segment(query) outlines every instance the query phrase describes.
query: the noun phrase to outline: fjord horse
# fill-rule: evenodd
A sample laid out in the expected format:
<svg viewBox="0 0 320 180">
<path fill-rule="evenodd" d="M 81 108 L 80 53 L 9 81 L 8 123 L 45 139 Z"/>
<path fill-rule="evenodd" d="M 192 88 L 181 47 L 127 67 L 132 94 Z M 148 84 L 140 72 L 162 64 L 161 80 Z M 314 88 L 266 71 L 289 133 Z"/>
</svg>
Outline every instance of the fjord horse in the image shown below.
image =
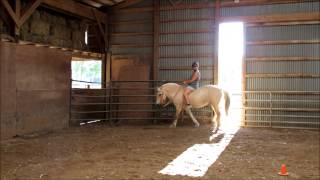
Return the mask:
<svg viewBox="0 0 320 180">
<path fill-rule="evenodd" d="M 227 116 L 230 103 L 230 97 L 228 92 L 214 85 L 207 85 L 193 91 L 189 96 L 190 103 L 192 107 L 196 109 L 208 106 L 214 111 L 214 115 L 212 118 L 213 127 L 212 128 L 212 133 L 216 133 L 220 126 L 220 119 L 221 115 L 220 104 L 224 102 L 224 108 Z M 160 86 L 157 90 L 157 94 L 156 103 L 161 105 L 173 103 L 176 109 L 176 116 L 173 122 L 170 127 L 176 127 L 177 121 L 182 110 L 186 111 L 194 122 L 195 127 L 199 127 L 199 123 L 194 116 L 191 111 L 186 105 L 183 95 L 184 90 L 185 86 L 174 83 L 167 83 Z"/>
</svg>

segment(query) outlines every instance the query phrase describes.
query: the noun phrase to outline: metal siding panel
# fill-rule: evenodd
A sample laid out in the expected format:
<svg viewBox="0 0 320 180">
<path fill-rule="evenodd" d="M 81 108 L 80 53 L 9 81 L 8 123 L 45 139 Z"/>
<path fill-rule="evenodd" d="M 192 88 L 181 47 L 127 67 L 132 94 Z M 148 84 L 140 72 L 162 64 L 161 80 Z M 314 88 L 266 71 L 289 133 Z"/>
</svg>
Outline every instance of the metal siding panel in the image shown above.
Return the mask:
<svg viewBox="0 0 320 180">
<path fill-rule="evenodd" d="M 196 61 L 200 62 L 201 66 L 213 66 L 213 63 L 212 58 L 161 58 L 159 65 L 160 69 L 162 67 L 177 67 L 182 66 L 186 67 L 191 66 L 189 65 L 193 63 L 192 62 Z M 202 68 L 203 67 L 200 67 L 200 71 Z"/>
<path fill-rule="evenodd" d="M 246 53 L 247 57 L 271 57 L 284 56 L 295 57 L 293 56 L 300 57 L 320 57 L 320 53 L 319 48 L 320 50 L 320 44 L 294 44 L 290 45 L 262 45 L 250 46 L 246 48 Z"/>
<path fill-rule="evenodd" d="M 167 43 L 186 43 L 203 42 L 207 42 L 212 44 L 214 41 L 214 37 L 213 33 L 204 33 L 198 34 L 192 33 L 189 33 L 185 34 L 164 34 L 160 36 L 160 43 L 164 44 Z"/>
<path fill-rule="evenodd" d="M 138 42 L 142 44 L 143 43 L 147 44 L 151 44 L 152 46 L 153 42 L 153 38 L 148 35 L 144 35 L 146 36 L 112 36 L 110 39 L 111 44 L 133 44 Z"/>
<path fill-rule="evenodd" d="M 160 54 L 159 67 L 182 67 L 180 66 L 189 67 L 193 61 L 199 61 L 201 70 L 203 79 L 209 79 L 213 78 L 213 72 L 212 68 L 208 70 L 202 71 L 201 66 L 213 66 L 213 57 L 203 58 L 187 58 L 190 57 L 194 57 L 204 55 L 213 55 L 214 51 L 214 33 L 183 33 L 187 31 L 214 30 L 213 24 L 214 24 L 213 20 L 202 20 L 170 22 L 166 21 L 189 19 L 200 19 L 214 16 L 213 8 L 210 9 L 194 9 L 170 10 L 160 11 L 160 32 L 169 34 L 162 34 L 160 36 Z M 191 72 L 191 66 L 190 71 L 172 70 L 169 71 L 159 70 L 159 79 L 168 80 L 181 80 L 188 78 Z M 200 3 L 200 1 L 192 0 L 182 1 L 181 4 L 187 4 Z M 169 5 L 168 2 L 160 1 L 162 7 Z M 193 43 L 205 43 L 209 45 L 196 45 Z M 171 44 L 177 44 L 175 45 L 168 46 Z M 192 43 L 195 45 L 187 45 Z M 170 34 L 170 33 L 177 32 L 174 34 Z M 202 82 L 207 84 L 207 82 Z"/>
<path fill-rule="evenodd" d="M 207 55 L 208 54 L 213 54 L 214 50 L 212 46 L 202 46 L 198 45 L 200 46 L 164 46 L 160 47 L 160 57 L 169 57 L 182 55 L 186 57 L 187 57 L 203 54 Z M 189 66 L 191 67 L 191 63 Z M 190 69 L 191 71 L 191 68 Z"/>
<path fill-rule="evenodd" d="M 185 19 L 195 19 L 201 17 L 205 18 L 214 17 L 214 12 L 212 8 L 210 9 L 187 9 L 179 10 L 161 11 L 160 14 L 160 20 L 169 21 L 167 20 Z"/>
<path fill-rule="evenodd" d="M 258 15 L 279 14 L 295 13 L 308 12 L 316 12 L 320 11 L 320 2 L 306 2 L 304 3 L 300 3 L 280 4 L 263 5 L 255 6 L 247 6 L 229 7 L 225 7 L 221 8 L 220 15 L 223 16 L 243 16 Z"/>
<path fill-rule="evenodd" d="M 153 19 L 153 12 L 142 12 L 130 13 L 126 13 L 119 11 L 121 12 L 116 12 L 116 13 L 111 15 L 111 18 L 113 22 L 124 21 L 133 21 L 142 20 L 146 21 L 148 20 L 152 21 Z"/>
<path fill-rule="evenodd" d="M 201 30 L 213 30 L 213 22 L 207 21 L 188 21 L 184 22 L 179 22 L 161 23 L 160 26 L 160 32 L 162 33 L 171 32 L 184 31 Z"/>
<path fill-rule="evenodd" d="M 143 12 L 133 12 L 129 13 L 117 11 L 111 17 L 113 24 L 111 25 L 111 35 L 110 40 L 111 44 L 111 50 L 113 55 L 138 55 L 142 59 L 144 59 L 143 56 L 148 56 L 152 55 L 153 51 L 153 35 L 113 35 L 112 33 L 148 33 L 153 32 L 153 11 Z M 153 7 L 153 2 L 146 0 L 134 5 L 140 7 Z M 131 22 L 135 22 L 137 21 L 145 21 L 142 23 L 129 23 Z M 148 47 L 142 47 L 138 45 L 151 45 Z M 131 46 L 136 44 L 136 48 Z M 112 46 L 113 45 L 121 45 L 119 46 Z M 130 46 L 126 46 L 128 43 Z M 150 61 L 149 64 L 153 64 Z"/>
<path fill-rule="evenodd" d="M 112 29 L 112 32 L 122 33 L 133 32 L 153 32 L 153 24 L 123 24 L 119 25 L 114 25 Z"/>
<path fill-rule="evenodd" d="M 246 90 L 249 91 L 319 91 L 320 87 L 320 78 L 262 78 L 258 77 L 256 78 L 247 78 L 247 83 Z"/>
<path fill-rule="evenodd" d="M 313 40 L 317 39 L 320 40 L 320 34 L 319 30 L 320 28 L 320 24 L 312 24 L 310 25 L 302 25 L 280 26 L 269 26 L 249 27 L 247 28 L 246 35 L 247 41 L 251 41 L 268 40 L 270 41 L 275 40 Z"/>
<path fill-rule="evenodd" d="M 138 55 L 148 55 L 152 54 L 153 50 L 153 47 L 145 48 L 147 47 L 137 47 L 135 48 L 125 47 L 123 48 L 112 48 L 112 51 L 113 55 L 133 55 L 131 54 Z"/>
<path fill-rule="evenodd" d="M 320 70 L 320 61 L 249 61 L 251 62 L 247 62 L 247 73 L 275 73 L 273 74 L 284 73 L 290 74 L 294 73 L 319 74 Z"/>
</svg>

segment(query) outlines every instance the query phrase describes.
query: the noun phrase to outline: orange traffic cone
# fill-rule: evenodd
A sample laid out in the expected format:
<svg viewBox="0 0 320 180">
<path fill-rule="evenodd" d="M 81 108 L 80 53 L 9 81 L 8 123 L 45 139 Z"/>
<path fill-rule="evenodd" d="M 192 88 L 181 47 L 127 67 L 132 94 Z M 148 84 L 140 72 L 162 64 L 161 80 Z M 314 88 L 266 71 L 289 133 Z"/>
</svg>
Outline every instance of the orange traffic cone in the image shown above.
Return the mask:
<svg viewBox="0 0 320 180">
<path fill-rule="evenodd" d="M 289 174 L 287 171 L 286 166 L 287 165 L 283 164 L 281 166 L 280 172 L 278 174 L 282 176 L 288 176 Z"/>
</svg>

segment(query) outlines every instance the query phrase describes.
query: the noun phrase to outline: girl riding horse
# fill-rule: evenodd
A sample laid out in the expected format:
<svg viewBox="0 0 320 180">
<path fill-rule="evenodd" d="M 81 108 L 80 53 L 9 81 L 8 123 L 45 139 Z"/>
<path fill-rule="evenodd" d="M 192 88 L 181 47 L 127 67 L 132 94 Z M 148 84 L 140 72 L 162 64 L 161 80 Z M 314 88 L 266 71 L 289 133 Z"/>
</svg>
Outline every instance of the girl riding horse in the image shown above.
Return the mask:
<svg viewBox="0 0 320 180">
<path fill-rule="evenodd" d="M 183 84 L 185 84 L 188 86 L 185 89 L 183 94 L 187 105 L 187 108 L 191 108 L 190 102 L 189 99 L 189 94 L 195 90 L 199 88 L 200 81 L 201 75 L 199 69 L 199 62 L 193 62 L 192 65 L 192 69 L 193 71 L 191 76 L 190 79 L 183 81 Z"/>
</svg>

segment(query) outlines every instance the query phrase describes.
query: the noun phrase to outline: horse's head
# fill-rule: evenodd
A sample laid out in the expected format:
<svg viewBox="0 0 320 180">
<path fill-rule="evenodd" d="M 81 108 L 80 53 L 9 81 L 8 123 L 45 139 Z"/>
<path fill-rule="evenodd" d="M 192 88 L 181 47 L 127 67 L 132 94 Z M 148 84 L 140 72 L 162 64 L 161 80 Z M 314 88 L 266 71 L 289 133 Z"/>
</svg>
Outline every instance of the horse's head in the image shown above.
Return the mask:
<svg viewBox="0 0 320 180">
<path fill-rule="evenodd" d="M 156 104 L 158 104 L 162 105 L 166 103 L 167 99 L 166 95 L 165 94 L 165 93 L 161 87 L 160 86 L 157 90 L 156 99 Z"/>
</svg>

